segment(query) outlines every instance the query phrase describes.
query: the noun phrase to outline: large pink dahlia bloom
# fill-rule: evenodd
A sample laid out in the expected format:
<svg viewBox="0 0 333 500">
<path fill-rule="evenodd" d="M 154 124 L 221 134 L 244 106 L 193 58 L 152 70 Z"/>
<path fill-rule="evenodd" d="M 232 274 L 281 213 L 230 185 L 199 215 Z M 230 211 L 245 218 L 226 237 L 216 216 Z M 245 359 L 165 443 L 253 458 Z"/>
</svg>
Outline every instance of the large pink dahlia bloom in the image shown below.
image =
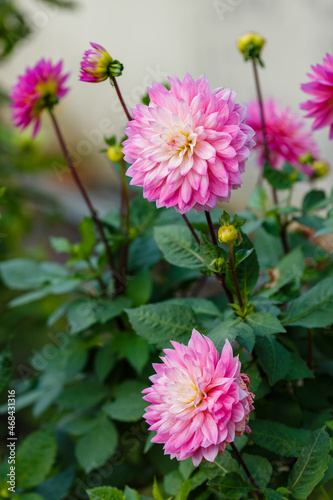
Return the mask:
<svg viewBox="0 0 333 500">
<path fill-rule="evenodd" d="M 150 377 L 153 385 L 143 391 L 145 400 L 152 404 L 146 408 L 144 417 L 150 426 L 149 430 L 158 432 L 152 441 L 156 443 L 164 443 L 164 453 L 183 461 L 191 456 L 195 467 L 204 459 L 213 462 L 218 453 L 222 454 L 226 446 L 244 432 L 250 432 L 248 425 L 249 415 L 254 409 L 252 404 L 254 396 L 248 389 L 249 379 L 247 375 L 240 373 L 241 365 L 237 355 L 234 359 L 231 345 L 227 340 L 220 356 L 212 341 L 195 330 L 193 330 L 188 346 L 172 341 L 173 349 L 165 349 L 165 357 L 161 357 L 163 364 L 153 364 L 156 374 Z"/>
<path fill-rule="evenodd" d="M 283 107 L 279 102 L 272 98 L 269 98 L 264 101 L 264 112 L 268 144 L 270 164 L 274 169 L 280 169 L 286 162 L 309 173 L 304 166 L 300 164 L 299 157 L 309 152 L 315 157 L 318 155 L 318 149 L 311 133 L 304 128 L 304 123 L 301 118 L 288 107 Z M 247 119 L 247 123 L 254 129 L 256 134 L 254 138 L 256 144 L 255 149 L 259 155 L 259 165 L 261 166 L 265 163 L 264 137 L 258 100 L 254 100 L 248 104 Z"/>
<path fill-rule="evenodd" d="M 311 67 L 314 73 L 309 73 L 308 76 L 311 81 L 301 85 L 302 90 L 314 97 L 301 104 L 300 108 L 307 111 L 306 117 L 310 117 L 315 119 L 312 125 L 312 129 L 315 130 L 322 128 L 326 126 L 330 126 L 330 131 L 329 138 L 333 140 L 333 56 L 329 54 L 326 54 L 326 58 L 323 59 L 323 64 L 318 64 Z"/>
<path fill-rule="evenodd" d="M 230 197 L 230 192 L 241 185 L 241 175 L 244 171 L 245 163 L 254 144 L 252 137 L 254 133 L 250 127 L 244 123 L 247 108 L 235 103 L 236 93 L 228 89 L 216 89 L 211 91 L 207 78 L 203 75 L 196 81 L 187 73 L 182 82 L 177 78 L 170 78 L 171 90 L 169 91 L 161 84 L 153 83 L 152 88 L 148 90 L 150 101 L 149 107 L 141 104 L 132 111 L 134 120 L 129 123 L 126 132 L 128 138 L 124 143 L 125 160 L 131 164 L 126 174 L 132 177 L 131 185 L 143 186 L 144 197 L 151 201 L 156 201 L 157 208 L 174 206 L 181 215 L 193 208 L 197 211 L 213 209 L 219 200 L 228 201 Z"/>
<path fill-rule="evenodd" d="M 65 83 L 69 75 L 62 72 L 62 60 L 55 64 L 49 60 L 41 59 L 33 68 L 27 68 L 25 74 L 18 77 L 18 81 L 13 87 L 10 96 L 12 103 L 13 112 L 12 116 L 15 126 L 25 129 L 30 123 L 34 124 L 33 132 L 33 136 L 37 135 L 40 125 L 40 116 L 42 111 L 46 108 L 51 108 L 68 92 L 69 88 L 65 87 Z"/>
</svg>

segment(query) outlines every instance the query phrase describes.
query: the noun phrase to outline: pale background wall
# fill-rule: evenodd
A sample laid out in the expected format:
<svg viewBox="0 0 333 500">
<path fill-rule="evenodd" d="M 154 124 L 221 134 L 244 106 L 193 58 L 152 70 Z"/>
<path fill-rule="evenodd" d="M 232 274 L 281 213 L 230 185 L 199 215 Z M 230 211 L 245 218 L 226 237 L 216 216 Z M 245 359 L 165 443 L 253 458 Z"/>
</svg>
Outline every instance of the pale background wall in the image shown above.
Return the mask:
<svg viewBox="0 0 333 500">
<path fill-rule="evenodd" d="M 297 111 L 300 103 L 306 96 L 300 89 L 300 83 L 305 81 L 311 64 L 321 61 L 326 52 L 332 52 L 333 38 L 332 24 L 333 14 L 333 0 L 327 0 L 79 0 L 79 8 L 73 12 L 49 7 L 35 0 L 22 0 L 17 2 L 28 14 L 35 29 L 30 41 L 22 44 L 8 62 L 1 67 L 0 83 L 9 88 L 16 80 L 16 76 L 28 65 L 33 65 L 41 56 L 64 60 L 66 69 L 72 72 L 70 83 L 72 91 L 58 109 L 58 114 L 64 126 L 72 152 L 77 154 L 80 166 L 88 165 L 90 174 L 97 172 L 98 178 L 104 177 L 104 186 L 111 182 L 106 158 L 96 158 L 100 166 L 92 170 L 92 161 L 96 162 L 95 153 L 103 146 L 99 129 L 110 134 L 114 131 L 121 137 L 125 119 L 113 92 L 107 82 L 96 85 L 79 82 L 78 77 L 80 59 L 90 40 L 106 47 L 113 57 L 124 63 L 125 70 L 119 84 L 128 103 L 133 106 L 144 92 L 145 86 L 155 80 L 164 81 L 168 74 L 182 77 L 187 70 L 196 78 L 205 72 L 213 87 L 224 86 L 237 90 L 239 102 L 245 102 L 254 97 L 254 86 L 250 64 L 245 64 L 236 48 L 236 38 L 248 30 L 260 31 L 267 40 L 263 55 L 267 68 L 260 72 L 264 95 L 273 95 Z M 324 158 L 332 162 L 333 143 L 328 141 L 328 129 L 315 134 Z M 247 192 L 255 183 L 257 172 L 254 161 L 249 160 L 244 180 Z M 232 202 L 238 206 L 242 205 L 246 196 L 242 189 L 232 195 Z M 332 172 L 328 180 L 316 184 L 328 190 L 332 184 L 333 176 Z"/>
</svg>

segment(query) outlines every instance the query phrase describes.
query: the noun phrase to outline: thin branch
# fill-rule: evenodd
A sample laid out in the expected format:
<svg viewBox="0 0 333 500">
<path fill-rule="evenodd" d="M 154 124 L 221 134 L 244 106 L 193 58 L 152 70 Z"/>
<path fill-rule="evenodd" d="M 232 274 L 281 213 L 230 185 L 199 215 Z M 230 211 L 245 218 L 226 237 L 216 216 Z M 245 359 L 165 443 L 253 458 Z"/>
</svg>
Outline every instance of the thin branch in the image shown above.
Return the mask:
<svg viewBox="0 0 333 500">
<path fill-rule="evenodd" d="M 132 116 L 130 114 L 123 98 L 117 82 L 116 78 L 112 76 L 110 78 L 112 83 L 114 86 L 120 102 L 126 115 L 126 116 L 129 121 L 133 120 Z"/>
<path fill-rule="evenodd" d="M 256 483 L 251 473 L 246 465 L 237 448 L 233 441 L 230 444 L 232 448 L 235 453 L 238 460 L 240 464 L 244 470 L 251 484 L 254 488 L 258 490 L 260 489 Z M 262 498 L 261 494 L 259 492 L 259 499 L 261 500 Z"/>
<path fill-rule="evenodd" d="M 200 242 L 199 238 L 196 233 L 192 225 L 185 214 L 182 214 L 182 216 L 185 222 L 190 230 L 198 245 L 200 246 Z"/>
<path fill-rule="evenodd" d="M 206 211 L 205 210 L 205 214 L 207 221 L 208 225 L 210 234 L 212 239 L 213 244 L 216 246 L 218 245 L 216 236 L 214 228 L 210 214 L 210 212 Z"/>
</svg>

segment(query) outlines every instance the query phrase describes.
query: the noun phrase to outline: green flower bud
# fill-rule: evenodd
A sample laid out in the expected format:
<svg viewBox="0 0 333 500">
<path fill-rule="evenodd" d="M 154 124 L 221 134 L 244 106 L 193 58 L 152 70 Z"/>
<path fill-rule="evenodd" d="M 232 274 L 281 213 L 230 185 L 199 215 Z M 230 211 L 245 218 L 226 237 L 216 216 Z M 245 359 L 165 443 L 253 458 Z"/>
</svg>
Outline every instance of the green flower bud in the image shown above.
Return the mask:
<svg viewBox="0 0 333 500">
<path fill-rule="evenodd" d="M 123 158 L 122 147 L 119 143 L 118 145 L 111 146 L 107 151 L 108 158 L 109 158 L 111 162 L 118 163 Z"/>
<path fill-rule="evenodd" d="M 325 161 L 319 160 L 315 160 L 312 165 L 314 172 L 314 178 L 321 178 L 326 176 L 329 172 L 329 165 Z"/>
<path fill-rule="evenodd" d="M 230 245 L 235 242 L 238 236 L 238 233 L 236 228 L 232 225 L 228 225 L 226 226 L 221 226 L 218 231 L 218 239 L 221 243 L 225 243 L 229 245 Z"/>
<path fill-rule="evenodd" d="M 258 59 L 260 63 L 260 54 L 263 47 L 265 43 L 265 39 L 259 33 L 249 32 L 238 38 L 238 48 L 240 52 L 244 55 L 245 60 L 252 59 Z"/>
</svg>

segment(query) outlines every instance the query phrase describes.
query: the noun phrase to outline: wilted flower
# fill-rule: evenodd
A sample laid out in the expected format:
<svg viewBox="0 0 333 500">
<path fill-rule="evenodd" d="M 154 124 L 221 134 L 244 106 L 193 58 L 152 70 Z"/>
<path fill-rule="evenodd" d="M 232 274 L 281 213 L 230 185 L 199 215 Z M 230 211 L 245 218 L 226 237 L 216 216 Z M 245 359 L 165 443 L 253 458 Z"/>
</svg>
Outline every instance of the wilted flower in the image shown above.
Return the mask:
<svg viewBox="0 0 333 500">
<path fill-rule="evenodd" d="M 264 112 L 268 145 L 270 163 L 273 168 L 280 169 L 286 162 L 295 167 L 302 169 L 302 165 L 299 161 L 299 157 L 310 152 L 314 158 L 318 153 L 318 149 L 311 133 L 304 128 L 304 123 L 299 116 L 288 107 L 284 107 L 277 101 L 272 98 L 268 98 L 264 103 Z M 258 100 L 254 100 L 248 104 L 247 121 L 248 125 L 254 129 L 256 133 L 254 139 L 256 143 L 255 148 L 259 154 L 259 163 L 262 167 L 265 161 L 264 136 Z"/>
<path fill-rule="evenodd" d="M 69 74 L 62 73 L 62 60 L 55 65 L 49 60 L 42 59 L 32 68 L 27 68 L 25 74 L 18 77 L 18 81 L 13 87 L 10 97 L 12 101 L 13 115 L 12 115 L 15 126 L 25 129 L 30 123 L 34 123 L 33 136 L 37 134 L 40 124 L 40 116 L 42 111 L 46 108 L 51 109 L 70 89 L 64 86 Z"/>
<path fill-rule="evenodd" d="M 244 171 L 245 163 L 254 144 L 252 137 L 254 133 L 250 127 L 244 123 L 246 108 L 239 104 L 235 104 L 236 93 L 228 89 L 218 89 L 211 91 L 207 78 L 203 75 L 195 82 L 187 72 L 182 83 L 178 78 L 170 78 L 171 91 L 156 82 L 148 91 L 150 99 L 149 107 L 140 103 L 133 111 L 134 120 L 130 122 L 125 132 L 129 138 L 124 143 L 125 160 L 131 164 L 126 174 L 132 177 L 131 185 L 143 186 L 143 195 L 150 201 L 156 201 L 157 207 L 175 207 L 182 215 L 193 208 L 198 212 L 214 208 L 219 200 L 228 201 L 232 190 L 241 186 L 241 175 Z"/>
<path fill-rule="evenodd" d="M 227 339 L 220 358 L 220 356 L 212 341 L 195 330 L 193 330 L 188 346 L 171 341 L 174 349 L 164 349 L 165 357 L 161 357 L 163 364 L 153 364 L 156 374 L 150 377 L 153 385 L 143 391 L 145 400 L 152 404 L 146 410 L 144 417 L 150 426 L 150 430 L 158 432 L 151 442 L 164 443 L 164 452 L 180 460 L 191 458 L 196 467 L 204 458 L 212 463 L 218 453 L 222 454 L 226 446 L 245 432 L 250 432 L 248 425 L 249 415 L 254 409 L 252 404 L 254 396 L 248 389 L 249 379 L 247 375 L 240 373 L 241 365 L 237 355 L 234 359 L 231 345 Z"/>
<path fill-rule="evenodd" d="M 105 80 L 110 77 L 116 77 L 122 75 L 123 65 L 118 60 L 114 60 L 106 50 L 101 46 L 95 43 L 89 43 L 93 48 L 86 51 L 81 62 L 80 79 L 81 81 L 97 83 Z"/>
<path fill-rule="evenodd" d="M 313 96 L 313 98 L 301 104 L 300 108 L 307 111 L 306 117 L 315 118 L 311 129 L 316 130 L 330 125 L 330 131 L 329 138 L 333 140 L 333 56 L 329 54 L 326 54 L 326 58 L 323 59 L 323 64 L 318 64 L 311 67 L 314 73 L 309 73 L 310 82 L 302 84 L 301 87 L 303 91 Z"/>
</svg>

